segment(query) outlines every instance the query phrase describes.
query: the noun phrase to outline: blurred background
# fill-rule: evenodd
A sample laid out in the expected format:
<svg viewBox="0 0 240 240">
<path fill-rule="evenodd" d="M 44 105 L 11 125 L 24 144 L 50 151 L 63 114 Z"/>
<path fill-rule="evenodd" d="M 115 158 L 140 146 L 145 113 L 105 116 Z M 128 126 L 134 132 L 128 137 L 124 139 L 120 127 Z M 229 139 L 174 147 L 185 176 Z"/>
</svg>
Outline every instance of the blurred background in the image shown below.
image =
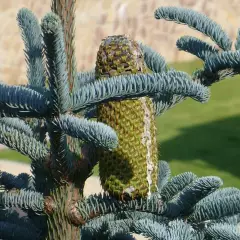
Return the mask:
<svg viewBox="0 0 240 240">
<path fill-rule="evenodd" d="M 110 35 L 127 34 L 132 38 L 150 46 L 161 54 L 172 67 L 191 73 L 203 64 L 190 54 L 178 51 L 175 44 L 178 38 L 184 35 L 196 36 L 206 41 L 211 42 L 208 38 L 184 25 L 180 25 L 162 20 L 155 20 L 154 15 L 155 9 L 162 6 L 177 6 L 186 7 L 204 13 L 222 26 L 233 40 L 237 37 L 237 31 L 240 26 L 240 5 L 238 0 L 174 0 L 168 1 L 157 0 L 77 0 L 76 19 L 76 37 L 75 41 L 78 72 L 94 68 L 96 55 L 102 38 Z M 160 159 L 168 161 L 172 169 L 172 175 L 187 171 L 192 171 L 200 176 L 210 175 L 219 176 L 224 180 L 224 186 L 231 186 L 240 187 L 240 77 L 235 77 L 218 83 L 211 87 L 212 96 L 208 104 L 201 104 L 189 99 L 170 110 L 160 117 L 156 118 L 158 133 L 159 151 Z M 33 11 L 40 20 L 50 9 L 51 0 L 0 0 L 0 80 L 9 84 L 26 84 L 26 66 L 24 58 L 24 46 L 16 19 L 18 10 L 24 7 Z M 29 159 L 7 148 L 1 148 L 0 159 L 30 163 Z M 97 174 L 97 167 L 94 173 Z"/>
</svg>

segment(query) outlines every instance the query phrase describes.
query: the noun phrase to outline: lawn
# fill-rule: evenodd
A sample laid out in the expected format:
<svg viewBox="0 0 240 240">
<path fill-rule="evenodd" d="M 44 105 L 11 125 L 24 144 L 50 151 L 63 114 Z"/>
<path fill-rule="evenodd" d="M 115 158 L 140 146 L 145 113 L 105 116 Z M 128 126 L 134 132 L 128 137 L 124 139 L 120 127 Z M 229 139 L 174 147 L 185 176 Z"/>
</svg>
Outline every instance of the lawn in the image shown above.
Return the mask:
<svg viewBox="0 0 240 240">
<path fill-rule="evenodd" d="M 198 103 L 191 99 L 186 100 L 156 119 L 158 134 L 157 138 L 159 143 L 160 158 L 169 162 L 172 170 L 173 175 L 186 171 L 191 171 L 200 176 L 218 176 L 222 178 L 224 182 L 224 186 L 231 186 L 240 187 L 240 118 L 240 77 L 234 77 L 213 85 L 211 88 L 211 98 L 209 102 L 205 104 Z M 195 69 L 201 66 L 201 62 L 195 61 L 196 62 L 172 64 L 176 69 L 190 73 Z M 0 158 L 29 162 L 27 158 L 13 151 L 8 150 L 0 151 Z M 97 167 L 94 172 L 97 174 Z"/>
</svg>

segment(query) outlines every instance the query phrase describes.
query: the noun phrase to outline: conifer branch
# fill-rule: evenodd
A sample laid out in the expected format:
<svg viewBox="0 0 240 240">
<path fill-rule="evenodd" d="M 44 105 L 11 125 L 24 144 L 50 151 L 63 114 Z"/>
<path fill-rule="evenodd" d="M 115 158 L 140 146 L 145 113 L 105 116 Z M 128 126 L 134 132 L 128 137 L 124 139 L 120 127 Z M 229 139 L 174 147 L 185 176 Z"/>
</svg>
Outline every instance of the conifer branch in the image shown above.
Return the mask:
<svg viewBox="0 0 240 240">
<path fill-rule="evenodd" d="M 11 209 L 1 210 L 0 211 L 0 221 L 4 221 L 4 220 L 9 223 L 17 224 L 19 227 L 23 227 L 23 228 L 27 227 L 33 231 L 39 233 L 39 229 L 35 226 L 33 221 L 28 217 L 22 216 L 20 219 L 19 214 L 16 210 L 17 209 L 11 208 Z M 1 230 L 0 232 L 1 234 Z"/>
<path fill-rule="evenodd" d="M 110 239 L 115 239 L 115 237 L 120 237 L 121 235 L 119 234 L 124 234 L 126 235 L 126 233 L 130 232 L 130 229 L 132 225 L 132 223 L 131 219 L 120 219 L 122 220 L 111 221 L 107 223 L 106 223 L 109 234 L 108 234 Z M 125 240 L 126 238 L 127 236 L 125 236 Z"/>
<path fill-rule="evenodd" d="M 112 77 L 107 79 L 103 81 L 97 81 L 91 84 L 88 84 L 84 86 L 77 92 L 73 94 L 72 99 L 72 108 L 75 112 L 92 105 L 97 103 L 101 103 L 105 101 L 138 97 L 145 96 L 149 96 L 154 97 L 155 94 L 161 94 L 165 97 L 165 94 L 180 94 L 184 96 L 188 96 L 198 101 L 202 102 L 206 102 L 209 97 L 209 89 L 198 83 L 191 81 L 191 78 L 186 74 L 182 72 L 172 71 L 167 72 L 148 74 L 140 74 Z"/>
<path fill-rule="evenodd" d="M 95 81 L 96 81 L 95 74 L 95 70 L 91 70 L 93 71 L 81 72 L 77 73 L 77 79 L 78 80 L 74 81 L 72 92 L 76 92 L 77 91 L 83 86 L 86 84 L 91 83 Z"/>
<path fill-rule="evenodd" d="M 211 237 L 213 239 L 225 240 L 226 239 L 236 240 L 240 239 L 240 234 L 236 226 L 234 226 L 229 224 L 223 223 L 224 224 L 219 223 L 221 224 L 214 224 L 213 226 L 209 226 L 209 227 L 205 229 L 205 232 L 207 237 Z"/>
<path fill-rule="evenodd" d="M 240 213 L 240 205 L 239 207 L 240 194 L 235 194 L 233 195 L 219 198 L 215 198 L 214 201 L 208 201 L 203 204 L 202 202 L 197 203 L 192 214 L 188 217 L 189 221 L 194 222 L 201 222 L 209 220 L 214 220 L 218 219 L 222 217 L 233 215 L 239 213 Z"/>
<path fill-rule="evenodd" d="M 166 72 L 165 71 L 167 70 L 167 65 L 164 58 L 157 52 L 153 50 L 153 49 L 148 46 L 141 43 L 139 45 L 143 52 L 144 56 L 144 60 L 149 69 L 156 73 Z"/>
<path fill-rule="evenodd" d="M 47 113 L 45 114 L 44 112 L 44 114 L 34 111 L 28 111 L 17 108 L 19 107 L 14 107 L 8 104 L 9 103 L 0 102 L 0 110 L 1 108 L 0 115 L 2 117 L 6 117 L 17 118 L 15 117 L 24 118 L 36 118 L 41 119 L 45 117 L 46 117 Z M 36 92 L 45 97 L 47 105 L 48 105 L 48 110 L 45 111 L 48 112 L 49 108 L 50 110 L 50 101 L 47 99 L 51 99 L 50 98 L 49 90 L 40 87 L 28 85 L 18 85 L 24 88 L 22 89 L 30 89 Z"/>
<path fill-rule="evenodd" d="M 81 120 L 80 118 L 65 114 L 66 115 L 60 115 L 60 117 L 55 119 L 54 124 L 62 131 L 66 134 L 72 137 L 77 138 L 78 138 L 87 142 L 89 142 L 97 146 L 102 147 L 109 149 L 111 149 L 116 148 L 118 143 L 118 139 L 116 134 L 114 130 L 110 127 L 100 122 L 90 121 L 87 120 L 83 118 Z"/>
<path fill-rule="evenodd" d="M 42 30 L 44 35 L 45 49 L 47 60 L 48 82 L 51 95 L 52 103 L 52 108 L 53 106 L 52 113 L 53 115 L 66 112 L 69 107 L 69 86 L 67 78 L 66 63 L 66 57 L 64 47 L 64 39 L 63 32 L 60 20 L 58 16 L 52 13 L 49 13 L 43 18 L 41 26 L 42 26 Z"/>
<path fill-rule="evenodd" d="M 216 53 L 207 53 L 208 56 L 205 60 L 206 51 L 209 51 L 199 46 L 199 50 L 198 52 L 197 44 L 193 44 L 191 49 L 191 45 L 186 45 L 189 51 L 194 54 L 194 52 L 200 56 L 205 61 L 203 70 L 199 69 L 193 73 L 193 81 L 198 82 L 206 86 L 210 86 L 214 83 L 226 78 L 227 77 L 231 77 L 235 75 L 240 73 L 239 51 L 228 51 Z M 155 113 L 156 116 L 163 114 L 167 110 L 186 99 L 187 98 L 181 95 L 176 95 L 166 94 L 162 96 L 157 94 L 153 97 L 153 101 Z M 189 41 L 193 39 L 191 38 Z M 202 48 L 202 53 L 201 51 Z"/>
<path fill-rule="evenodd" d="M 192 207 L 194 207 L 197 202 L 205 197 L 220 187 L 223 183 L 221 179 L 217 177 L 203 177 L 196 180 L 192 183 L 185 187 L 178 196 L 167 204 L 165 215 L 174 218 L 184 213 L 187 214 L 188 211 L 191 211 Z"/>
<path fill-rule="evenodd" d="M 158 173 L 158 178 L 157 185 L 159 194 L 160 193 L 163 187 L 168 183 L 171 173 L 171 172 L 170 168 L 167 162 L 162 160 L 160 162 L 159 160 Z"/>
<path fill-rule="evenodd" d="M 21 132 L 22 133 L 26 134 L 27 136 L 31 137 L 33 136 L 33 132 L 30 126 L 26 124 L 26 122 L 18 118 L 2 117 L 4 118 L 0 118 L 0 125 L 1 123 L 3 124 L 7 127 L 15 129 Z"/>
<path fill-rule="evenodd" d="M 203 14 L 190 9 L 183 8 L 177 7 L 159 7 L 155 12 L 155 18 L 158 19 L 164 19 L 170 21 L 174 21 L 177 23 L 181 24 L 185 24 L 192 28 L 201 32 L 212 39 L 218 46 L 224 50 L 230 50 L 231 48 L 232 42 L 230 38 L 217 23 L 209 18 L 205 15 Z"/>
<path fill-rule="evenodd" d="M 203 69 L 196 70 L 193 74 L 193 80 L 197 82 L 201 82 L 202 84 L 206 86 L 210 86 L 214 83 L 218 82 L 227 78 L 228 77 L 232 77 L 235 75 L 240 73 L 239 69 L 235 69 L 227 68 L 226 69 L 220 70 L 216 72 L 212 73 L 213 72 L 208 72 Z"/>
<path fill-rule="evenodd" d="M 79 201 L 77 206 L 76 209 L 75 213 L 80 222 L 85 224 L 88 221 L 93 218 L 110 213 L 115 213 L 125 211 L 139 211 L 152 213 L 157 214 L 161 214 L 164 210 L 163 205 L 159 203 L 158 199 L 144 199 L 142 198 L 138 200 L 131 200 L 126 202 L 122 202 L 115 199 L 105 194 L 103 195 L 99 194 L 101 195 L 92 195 L 85 199 Z M 75 216 L 71 216 L 70 218 L 72 217 L 73 218 Z"/>
<path fill-rule="evenodd" d="M 13 107 L 9 106 L 6 104 L 0 102 L 0 117 L 15 117 L 24 118 L 37 117 L 42 118 L 44 117 L 40 114 L 36 112 L 23 111 Z"/>
<path fill-rule="evenodd" d="M 108 214 L 94 219 L 82 226 L 81 231 L 82 236 L 84 239 L 101 238 L 110 239 L 114 239 L 121 234 L 130 232 L 130 228 L 133 223 L 133 219 L 123 219 L 119 220 L 116 215 L 112 214 Z M 127 236 L 122 236 L 125 237 Z"/>
<path fill-rule="evenodd" d="M 59 181 L 61 177 L 60 178 L 61 175 L 67 177 L 68 175 L 68 163 L 69 153 L 67 147 L 67 138 L 66 134 L 54 125 L 53 122 L 48 121 L 47 124 L 49 139 L 50 144 L 51 160 L 50 159 L 51 163 L 52 171 L 54 168 L 54 174 L 56 174 L 54 177 L 55 180 Z"/>
<path fill-rule="evenodd" d="M 29 188 L 29 181 L 31 177 L 31 176 L 26 173 L 22 173 L 17 175 L 19 176 L 15 176 L 11 174 L 6 172 L 1 172 L 0 170 L 0 185 L 3 185 L 6 190 L 9 190 L 14 188 L 19 189 L 25 189 Z"/>
<path fill-rule="evenodd" d="M 237 214 L 232 215 L 219 218 L 220 219 L 213 220 L 210 222 L 215 223 L 225 223 L 233 225 L 237 227 L 238 223 L 239 225 L 240 219 L 240 214 L 237 213 Z"/>
<path fill-rule="evenodd" d="M 182 220 L 176 220 L 172 221 L 169 225 L 161 224 L 163 223 L 158 223 L 148 219 L 143 219 L 134 223 L 133 230 L 134 228 L 134 232 L 142 234 L 147 237 L 151 237 L 153 239 L 160 239 L 173 240 L 186 239 L 197 240 L 197 238 L 195 238 L 196 233 L 194 229 L 189 225 Z"/>
<path fill-rule="evenodd" d="M 0 208 L 6 208 L 17 207 L 23 209 L 31 209 L 36 212 L 42 212 L 44 208 L 44 199 L 42 194 L 28 190 L 21 190 L 13 191 L 7 191 L 0 193 Z"/>
<path fill-rule="evenodd" d="M 128 211 L 123 211 L 125 212 L 115 213 L 117 214 L 112 213 L 101 216 L 97 218 L 92 219 L 85 224 L 85 225 L 81 227 L 81 231 L 82 235 L 85 239 L 90 239 L 90 237 L 95 238 L 102 236 L 102 237 L 109 238 L 120 236 L 120 235 L 124 229 L 125 233 L 133 232 L 137 233 L 136 229 L 134 229 L 134 222 L 135 224 L 138 220 L 145 219 L 149 219 L 155 222 L 160 222 L 164 224 L 166 224 L 170 221 L 168 219 L 161 216 L 148 213 L 144 212 Z M 116 228 L 114 228 L 114 223 L 116 226 Z M 131 240 L 131 235 L 127 235 L 129 236 Z M 122 239 L 121 237 L 119 240 Z"/>
<path fill-rule="evenodd" d="M 204 71 L 207 73 L 212 74 L 216 73 L 221 70 L 228 69 L 237 69 L 239 72 L 240 66 L 240 51 L 223 51 L 225 52 L 221 52 L 218 54 L 212 55 L 212 56 L 206 59 L 204 66 Z"/>
<path fill-rule="evenodd" d="M 179 39 L 178 39 L 176 44 L 179 50 L 182 50 L 190 53 L 196 56 L 202 60 L 204 61 L 213 54 L 217 54 L 219 51 L 218 49 L 211 45 L 197 38 L 189 36 L 184 36 Z"/>
<path fill-rule="evenodd" d="M 29 10 L 23 7 L 18 13 L 17 17 L 18 23 L 22 33 L 22 38 L 24 42 L 25 48 L 25 54 L 26 62 L 28 67 L 27 72 L 28 81 L 31 86 L 45 87 L 45 81 L 46 77 L 44 65 L 43 60 L 43 55 L 42 34 L 41 29 L 37 19 L 35 15 Z"/>
<path fill-rule="evenodd" d="M 201 205 L 207 202 L 214 201 L 214 199 L 218 198 L 222 198 L 230 196 L 237 194 L 240 194 L 240 189 L 238 189 L 233 187 L 230 187 L 226 188 L 218 189 L 204 198 L 200 201 L 197 203 Z"/>
<path fill-rule="evenodd" d="M 168 201 L 170 200 L 187 186 L 193 182 L 197 177 L 196 175 L 190 172 L 187 172 L 183 173 L 173 177 L 172 178 L 169 182 L 165 184 L 161 191 L 161 197 L 164 201 Z"/>
<path fill-rule="evenodd" d="M 18 116 L 18 112 L 24 116 L 25 111 L 27 116 L 31 114 L 35 116 L 39 113 L 42 117 L 43 116 L 47 115 L 47 113 L 50 107 L 50 103 L 48 99 L 44 95 L 37 92 L 31 89 L 21 86 L 10 86 L 1 83 L 0 86 L 0 101 L 3 105 L 4 106 L 8 107 L 7 110 L 11 110 L 10 111 L 13 115 Z M 4 109 L 0 111 L 4 112 L 6 110 Z"/>
<path fill-rule="evenodd" d="M 190 239 L 197 240 L 199 236 L 196 236 L 197 234 L 193 228 L 188 224 L 181 219 L 180 220 L 176 219 L 169 224 L 168 228 L 167 239 L 177 240 L 178 239 Z"/>
<path fill-rule="evenodd" d="M 17 223 L 10 223 L 6 221 L 0 221 L 0 239 L 6 239 L 17 240 L 21 239 L 28 240 L 39 239 L 40 234 L 38 234 L 40 233 L 33 228 L 30 228 L 29 225 L 22 226 Z"/>
<path fill-rule="evenodd" d="M 3 122 L 0 126 L 1 135 L 0 136 L 0 143 L 5 145 L 10 148 L 19 152 L 29 157 L 35 162 L 41 164 L 47 156 L 49 153 L 47 148 L 43 144 L 32 137 L 20 132 L 12 127 L 8 126 L 6 126 Z"/>
<path fill-rule="evenodd" d="M 43 19 L 41 24 L 44 37 L 46 55 L 47 59 L 47 63 L 49 87 L 51 95 L 53 109 L 52 110 L 52 117 L 54 116 L 58 117 L 59 114 L 67 112 L 70 104 L 69 85 L 67 71 L 67 62 L 64 43 L 64 38 L 63 31 L 60 18 L 54 13 L 48 13 Z M 54 177 L 59 180 L 61 173 L 66 175 L 67 167 L 67 160 L 68 156 L 67 145 L 67 140 L 66 136 L 63 132 L 58 130 L 48 118 L 47 125 L 49 135 L 51 148 L 50 150 L 52 154 L 51 157 L 52 165 L 55 169 L 54 173 L 59 173 Z"/>
<path fill-rule="evenodd" d="M 167 235 L 167 227 L 163 224 L 147 219 L 141 219 L 143 220 L 136 221 L 133 226 L 134 232 L 141 234 L 146 237 L 151 237 L 151 239 L 166 239 Z"/>
<path fill-rule="evenodd" d="M 155 95 L 157 96 L 153 98 L 153 104 L 154 108 L 155 116 L 158 116 L 162 114 L 166 111 L 170 109 L 176 105 L 177 104 L 185 100 L 186 98 L 184 96 L 178 95 L 164 94 L 166 95 L 159 96 Z"/>
</svg>

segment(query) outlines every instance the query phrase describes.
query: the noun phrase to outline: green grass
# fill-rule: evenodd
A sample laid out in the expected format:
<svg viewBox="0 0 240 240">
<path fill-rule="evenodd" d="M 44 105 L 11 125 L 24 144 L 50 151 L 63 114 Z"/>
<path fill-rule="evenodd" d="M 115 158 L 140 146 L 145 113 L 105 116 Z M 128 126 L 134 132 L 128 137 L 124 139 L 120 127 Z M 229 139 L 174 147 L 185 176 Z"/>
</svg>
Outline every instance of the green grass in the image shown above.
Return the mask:
<svg viewBox="0 0 240 240">
<path fill-rule="evenodd" d="M 187 171 L 191 171 L 200 176 L 218 176 L 222 178 L 224 182 L 224 186 L 231 186 L 240 187 L 240 77 L 234 77 L 213 85 L 211 88 L 211 98 L 209 102 L 205 104 L 199 103 L 191 99 L 186 100 L 156 119 L 158 134 L 157 138 L 159 143 L 160 159 L 169 161 L 173 175 Z M 196 62 L 172 64 L 176 69 L 190 73 L 197 68 L 201 68 L 201 62 L 195 61 Z M 13 151 L 8 150 L 0 152 L 0 158 L 29 162 L 27 158 Z M 97 166 L 94 170 L 94 175 L 98 174 Z"/>
<path fill-rule="evenodd" d="M 186 100 L 156 119 L 158 135 L 160 158 L 169 162 L 172 170 L 173 175 L 186 171 L 191 171 L 195 173 L 199 176 L 218 176 L 222 178 L 224 182 L 224 186 L 231 186 L 240 187 L 240 103 L 240 77 L 230 78 L 215 84 L 211 88 L 211 98 L 209 102 L 205 104 L 199 103 L 191 99 Z M 183 70 L 190 73 L 196 68 L 201 66 L 201 62 L 193 62 L 191 63 L 173 64 L 179 70 Z"/>
<path fill-rule="evenodd" d="M 30 163 L 30 159 L 27 157 L 21 154 L 16 151 L 8 149 L 5 149 L 0 151 L 0 159 L 3 159 L 12 161 L 16 161 L 26 163 Z"/>
</svg>

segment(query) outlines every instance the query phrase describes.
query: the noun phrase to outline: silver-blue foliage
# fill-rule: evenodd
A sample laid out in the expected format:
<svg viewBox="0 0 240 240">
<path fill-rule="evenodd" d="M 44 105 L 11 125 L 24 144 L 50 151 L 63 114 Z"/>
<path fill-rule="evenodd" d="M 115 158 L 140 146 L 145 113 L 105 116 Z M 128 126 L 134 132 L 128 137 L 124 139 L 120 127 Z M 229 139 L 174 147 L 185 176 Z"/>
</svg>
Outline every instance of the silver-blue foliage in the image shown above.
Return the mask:
<svg viewBox="0 0 240 240">
<path fill-rule="evenodd" d="M 170 21 L 174 21 L 177 23 L 181 24 L 185 24 L 194 29 L 199 31 L 208 36 L 221 48 L 224 50 L 230 50 L 231 48 L 232 42 L 230 38 L 217 23 L 209 18 L 205 15 L 201 13 L 197 12 L 193 10 L 179 7 L 159 7 L 155 12 L 155 18 L 158 19 L 164 19 Z"/>
<path fill-rule="evenodd" d="M 67 68 L 66 61 L 66 57 L 63 32 L 60 18 L 56 14 L 50 13 L 43 18 L 41 26 L 42 27 L 44 43 L 45 43 L 45 51 L 47 59 L 48 82 L 52 100 L 53 114 L 56 112 L 60 113 L 64 113 L 68 110 L 70 102 L 69 89 L 68 78 L 66 68 Z"/>
<path fill-rule="evenodd" d="M 192 81 L 189 75 L 183 72 L 177 71 L 168 71 L 168 72 L 148 74 L 123 75 L 109 78 L 103 81 L 99 80 L 89 84 L 85 85 L 78 91 L 72 95 L 72 106 L 73 112 L 87 107 L 91 105 L 109 100 L 114 100 L 126 98 L 131 98 L 145 96 L 153 96 L 156 94 L 164 95 L 168 93 L 172 95 L 177 94 L 190 97 L 198 101 L 203 102 L 208 101 L 210 93 L 209 89 L 198 83 Z"/>
<path fill-rule="evenodd" d="M 166 71 L 167 69 L 167 65 L 164 58 L 157 52 L 153 50 L 153 49 L 148 46 L 141 43 L 140 44 L 140 48 L 142 49 L 144 56 L 144 60 L 149 69 L 156 73 L 160 73 Z"/>
<path fill-rule="evenodd" d="M 11 86 L 4 84 L 0 84 L 0 102 L 2 103 L 3 107 L 3 111 L 5 110 L 4 107 L 8 108 L 8 107 L 16 110 L 17 108 L 16 115 L 14 116 L 19 116 L 18 113 L 25 112 L 30 112 L 35 113 L 35 116 L 41 115 L 47 112 L 49 108 L 49 100 L 42 94 L 34 90 L 21 86 Z"/>
<path fill-rule="evenodd" d="M 35 15 L 29 10 L 23 7 L 18 13 L 17 17 L 18 23 L 22 33 L 22 38 L 24 42 L 25 48 L 25 55 L 28 68 L 27 71 L 27 75 L 29 83 L 33 86 L 45 87 L 45 77 L 46 75 L 43 60 L 42 36 L 42 32 L 37 19 Z"/>
<path fill-rule="evenodd" d="M 215 54 L 219 52 L 219 50 L 213 46 L 195 37 L 188 36 L 184 36 L 177 40 L 176 44 L 179 50 L 182 50 L 190 53 L 196 56 L 204 61 L 205 60 L 213 54 Z"/>
<path fill-rule="evenodd" d="M 90 142 L 95 145 L 99 147 L 102 147 L 110 150 L 111 149 L 116 148 L 118 144 L 118 138 L 114 130 L 110 127 L 100 122 L 90 121 L 73 116 L 65 114 L 66 115 L 60 115 L 60 117 L 55 119 L 53 122 L 54 126 L 55 125 L 66 134 L 72 137 L 77 138 L 78 138 L 85 141 L 86 142 Z"/>
<path fill-rule="evenodd" d="M 220 54 L 215 54 L 206 59 L 204 66 L 204 70 L 207 72 L 211 73 L 215 73 L 221 70 L 228 69 L 228 68 L 233 69 L 240 69 L 240 51 L 226 51 L 222 52 L 218 53 Z"/>
<path fill-rule="evenodd" d="M 20 131 L 14 127 L 5 124 L 0 122 L 0 129 L 1 133 L 0 138 L 0 143 L 5 145 L 10 148 L 16 150 L 21 153 L 28 156 L 35 162 L 41 162 L 45 159 L 48 154 L 48 150 L 46 146 L 32 137 L 25 133 Z M 16 122 L 15 126 L 18 126 L 18 123 Z"/>
<path fill-rule="evenodd" d="M 4 127 L 9 127 L 9 129 L 13 128 L 25 134 L 30 137 L 34 136 L 33 135 L 33 131 L 32 129 L 28 124 L 27 126 L 26 122 L 18 118 L 2 117 L 4 118 L 0 118 L 0 124 L 2 123 L 6 126 Z"/>
<path fill-rule="evenodd" d="M 167 183 L 168 182 L 171 175 L 171 171 L 169 166 L 167 162 L 162 160 L 163 161 L 159 162 L 158 169 L 158 178 L 157 187 L 158 187 L 157 191 L 160 193 L 163 188 Z"/>
<path fill-rule="evenodd" d="M 19 190 L 19 192 L 15 192 L 15 190 L 12 190 L 12 191 L 0 193 L 0 204 L 1 208 L 19 207 L 22 209 L 31 209 L 37 212 L 42 212 L 44 207 L 44 202 L 43 195 L 40 193 L 28 190 Z"/>
<path fill-rule="evenodd" d="M 240 233 L 237 229 L 237 228 L 232 225 L 224 223 L 220 224 L 216 224 L 212 226 L 209 226 L 205 231 L 207 236 L 210 237 L 215 240 L 236 240 L 240 239 Z"/>
</svg>

